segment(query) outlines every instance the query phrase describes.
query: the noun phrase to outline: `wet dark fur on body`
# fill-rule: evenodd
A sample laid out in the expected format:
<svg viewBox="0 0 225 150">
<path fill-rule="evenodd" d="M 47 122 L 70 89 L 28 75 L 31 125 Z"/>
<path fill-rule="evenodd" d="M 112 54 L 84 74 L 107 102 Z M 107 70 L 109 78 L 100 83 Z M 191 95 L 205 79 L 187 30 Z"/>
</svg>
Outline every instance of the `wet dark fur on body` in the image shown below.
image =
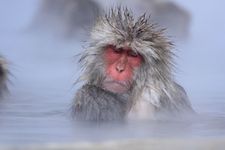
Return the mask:
<svg viewBox="0 0 225 150">
<path fill-rule="evenodd" d="M 162 29 L 158 29 L 156 25 L 149 23 L 149 17 L 143 15 L 137 19 L 134 18 L 132 13 L 127 9 L 116 8 L 118 9 L 111 9 L 105 16 L 99 17 L 91 32 L 91 37 L 88 46 L 82 54 L 80 61 L 83 72 L 79 79 L 80 81 L 84 81 L 85 85 L 81 89 L 77 91 L 73 108 L 75 113 L 75 118 L 82 120 L 112 120 L 123 119 L 132 114 L 136 117 L 138 117 L 139 105 L 140 103 L 145 102 L 149 105 L 149 116 L 156 116 L 161 113 L 178 114 L 185 112 L 193 112 L 192 108 L 184 89 L 174 81 L 172 72 L 174 65 L 173 59 L 174 55 L 173 50 L 173 44 L 165 37 Z M 111 95 L 111 92 L 105 91 L 101 88 L 102 82 L 106 78 L 105 69 L 104 71 L 105 65 L 102 59 L 102 55 L 104 50 L 107 45 L 114 45 L 118 48 L 128 46 L 143 57 L 143 62 L 140 68 L 134 72 L 133 81 L 132 85 L 126 97 L 125 104 L 124 103 L 124 97 L 122 97 Z"/>
<path fill-rule="evenodd" d="M 74 110 L 75 116 L 78 120 L 100 121 L 104 121 L 109 120 L 107 121 L 119 120 L 123 120 L 126 115 L 128 112 L 130 106 L 129 105 L 128 95 L 118 95 L 114 93 L 111 93 L 99 87 L 97 87 L 93 85 L 88 85 L 86 84 L 78 91 L 75 99 L 77 100 L 76 103 Z"/>
</svg>

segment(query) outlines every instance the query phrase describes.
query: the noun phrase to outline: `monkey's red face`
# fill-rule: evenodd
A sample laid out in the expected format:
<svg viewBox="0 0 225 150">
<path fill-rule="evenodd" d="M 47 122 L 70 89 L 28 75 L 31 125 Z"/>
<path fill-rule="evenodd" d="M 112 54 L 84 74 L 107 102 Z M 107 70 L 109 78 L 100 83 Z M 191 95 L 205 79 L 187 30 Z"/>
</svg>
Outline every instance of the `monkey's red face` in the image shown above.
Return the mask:
<svg viewBox="0 0 225 150">
<path fill-rule="evenodd" d="M 108 90 L 115 93 L 124 93 L 129 90 L 133 79 L 134 71 L 136 69 L 140 66 L 142 62 L 142 58 L 139 54 L 134 52 L 132 49 L 128 48 L 117 48 L 114 46 L 109 45 L 111 46 L 106 47 L 103 57 L 106 64 L 106 75 L 107 75 L 106 79 L 103 83 L 103 87 Z"/>
</svg>

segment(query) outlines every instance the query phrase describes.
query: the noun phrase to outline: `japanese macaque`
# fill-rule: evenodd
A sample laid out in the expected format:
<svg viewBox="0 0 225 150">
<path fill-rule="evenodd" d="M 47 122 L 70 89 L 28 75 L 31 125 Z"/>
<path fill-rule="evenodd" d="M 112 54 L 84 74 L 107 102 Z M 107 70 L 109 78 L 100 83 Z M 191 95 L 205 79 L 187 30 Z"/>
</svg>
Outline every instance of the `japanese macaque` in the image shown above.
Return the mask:
<svg viewBox="0 0 225 150">
<path fill-rule="evenodd" d="M 0 98 L 3 94 L 5 90 L 6 92 L 7 88 L 6 83 L 7 79 L 7 75 L 8 73 L 6 65 L 7 64 L 4 58 L 0 56 Z"/>
<path fill-rule="evenodd" d="M 89 46 L 85 50 L 81 56 L 80 61 L 84 73 L 80 76 L 79 81 L 85 81 L 85 85 L 78 90 L 75 97 L 75 101 L 73 107 L 75 118 L 78 120 L 99 121 L 122 120 L 130 117 L 133 119 L 145 118 L 143 119 L 153 119 L 161 115 L 167 114 L 172 115 L 181 114 L 187 112 L 192 112 L 193 110 L 184 89 L 174 81 L 172 72 L 173 68 L 173 45 L 163 34 L 163 30 L 159 29 L 153 24 L 149 23 L 149 18 L 143 15 L 136 19 L 128 9 L 117 8 L 112 10 L 104 16 L 99 18 L 92 30 Z"/>
</svg>

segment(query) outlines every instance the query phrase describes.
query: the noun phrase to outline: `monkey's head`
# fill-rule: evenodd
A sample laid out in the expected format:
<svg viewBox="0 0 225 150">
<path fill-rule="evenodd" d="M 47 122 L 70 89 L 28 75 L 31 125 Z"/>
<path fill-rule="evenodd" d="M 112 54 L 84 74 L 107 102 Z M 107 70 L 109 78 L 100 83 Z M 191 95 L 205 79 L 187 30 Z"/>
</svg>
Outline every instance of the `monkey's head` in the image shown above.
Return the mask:
<svg viewBox="0 0 225 150">
<path fill-rule="evenodd" d="M 171 51 L 172 44 L 163 36 L 163 30 L 159 30 L 155 25 L 149 22 L 149 18 L 144 15 L 136 19 L 135 19 L 130 11 L 127 9 L 116 8 L 118 9 L 113 9 L 107 14 L 105 16 L 99 17 L 91 32 L 90 42 L 83 54 L 80 60 L 84 71 L 81 77 L 82 80 L 86 80 L 90 84 L 92 84 L 114 93 L 140 92 L 144 87 L 159 84 L 163 84 L 169 82 L 171 77 L 172 59 L 173 54 Z"/>
</svg>

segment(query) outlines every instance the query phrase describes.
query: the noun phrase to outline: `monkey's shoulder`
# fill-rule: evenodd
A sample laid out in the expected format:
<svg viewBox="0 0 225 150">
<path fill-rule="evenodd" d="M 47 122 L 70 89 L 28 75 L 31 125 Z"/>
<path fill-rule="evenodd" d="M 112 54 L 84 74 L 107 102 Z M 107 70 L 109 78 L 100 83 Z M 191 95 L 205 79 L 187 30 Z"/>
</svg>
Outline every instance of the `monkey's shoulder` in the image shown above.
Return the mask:
<svg viewBox="0 0 225 150">
<path fill-rule="evenodd" d="M 162 94 L 160 98 L 160 103 L 161 105 L 160 110 L 167 110 L 167 114 L 168 112 L 175 113 L 187 113 L 193 112 L 193 110 L 187 94 L 185 90 L 182 86 L 175 82 L 174 82 L 172 87 L 173 87 L 172 89 L 168 89 L 167 93 Z"/>
</svg>

